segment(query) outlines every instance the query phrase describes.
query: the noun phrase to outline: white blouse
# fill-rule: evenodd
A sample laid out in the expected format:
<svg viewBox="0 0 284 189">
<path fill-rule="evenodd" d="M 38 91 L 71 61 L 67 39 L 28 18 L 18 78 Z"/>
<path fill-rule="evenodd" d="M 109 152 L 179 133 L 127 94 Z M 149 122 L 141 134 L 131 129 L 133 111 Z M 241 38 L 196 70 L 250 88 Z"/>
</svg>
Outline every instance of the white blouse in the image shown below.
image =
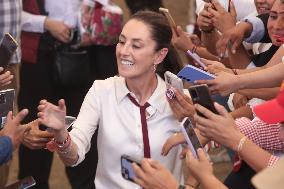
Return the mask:
<svg viewBox="0 0 284 189">
<path fill-rule="evenodd" d="M 121 175 L 120 157 L 124 154 L 128 155 L 136 159 L 142 159 L 144 155 L 143 146 L 143 141 L 140 114 L 139 108 L 128 99 L 127 94 L 130 93 L 126 86 L 124 78 L 115 76 L 104 80 L 96 80 L 86 96 L 77 119 L 70 134 L 73 141 L 78 147 L 78 154 L 79 158 L 76 165 L 83 161 L 86 154 L 90 148 L 91 137 L 98 127 L 98 163 L 95 182 L 96 188 L 100 189 L 129 188 L 142 188 L 137 185 L 124 179 Z M 183 182 L 182 163 L 179 158 L 179 154 L 181 150 L 180 146 L 173 148 L 167 156 L 161 156 L 162 146 L 171 135 L 180 131 L 179 122 L 175 119 L 165 96 L 166 86 L 164 81 L 158 76 L 158 84 L 153 94 L 148 101 L 150 105 L 146 110 L 148 115 L 147 120 L 149 140 L 151 151 L 151 158 L 159 161 L 171 171 L 176 177 L 178 181 Z"/>
</svg>

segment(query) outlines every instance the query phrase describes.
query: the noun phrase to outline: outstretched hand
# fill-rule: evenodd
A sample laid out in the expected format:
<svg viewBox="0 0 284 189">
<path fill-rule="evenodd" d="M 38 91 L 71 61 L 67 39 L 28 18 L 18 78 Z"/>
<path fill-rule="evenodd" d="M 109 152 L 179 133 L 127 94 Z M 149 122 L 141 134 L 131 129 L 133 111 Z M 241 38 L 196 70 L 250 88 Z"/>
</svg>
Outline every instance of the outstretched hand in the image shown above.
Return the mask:
<svg viewBox="0 0 284 189">
<path fill-rule="evenodd" d="M 141 166 L 140 168 L 137 164 L 133 163 L 133 167 L 135 172 L 136 177 L 134 179 L 135 182 L 141 186 L 146 189 L 167 189 L 178 188 L 179 185 L 177 181 L 173 175 L 164 167 L 158 162 L 150 159 L 143 159 L 141 162 Z"/>
<path fill-rule="evenodd" d="M 216 78 L 211 80 L 199 80 L 195 81 L 195 84 L 207 84 L 212 95 L 213 94 L 220 94 L 221 96 L 225 96 L 231 93 L 236 91 L 241 88 L 241 83 L 240 83 L 238 78 L 239 76 L 222 71 L 215 74 L 216 76 Z"/>
<path fill-rule="evenodd" d="M 7 121 L 5 125 L 3 131 L 2 129 L 1 134 L 7 136 L 11 138 L 13 145 L 13 149 L 16 149 L 19 145 L 22 142 L 24 133 L 28 128 L 28 126 L 24 125 L 20 125 L 20 122 L 25 118 L 28 113 L 28 110 L 26 109 L 22 109 L 15 117 L 11 114 L 13 113 L 10 111 L 7 116 Z"/>
<path fill-rule="evenodd" d="M 38 112 L 39 122 L 42 124 L 47 126 L 47 127 L 57 131 L 63 130 L 65 127 L 65 122 L 66 110 L 65 101 L 62 99 L 58 101 L 58 106 L 55 105 L 51 103 L 46 100 L 42 100 L 41 99 L 40 104 L 38 107 L 39 113 Z"/>
</svg>

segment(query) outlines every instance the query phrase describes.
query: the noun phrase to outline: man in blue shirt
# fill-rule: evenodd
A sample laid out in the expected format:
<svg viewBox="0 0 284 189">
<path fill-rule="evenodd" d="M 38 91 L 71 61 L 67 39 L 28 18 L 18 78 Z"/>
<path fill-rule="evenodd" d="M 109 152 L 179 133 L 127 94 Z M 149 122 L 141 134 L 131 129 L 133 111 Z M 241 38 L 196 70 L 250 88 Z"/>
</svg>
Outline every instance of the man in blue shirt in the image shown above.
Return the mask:
<svg viewBox="0 0 284 189">
<path fill-rule="evenodd" d="M 11 159 L 13 150 L 15 150 L 20 144 L 23 138 L 24 132 L 29 128 L 28 125 L 20 125 L 20 123 L 25 117 L 28 113 L 28 109 L 24 109 L 18 113 L 15 117 L 13 117 L 12 112 L 9 112 L 7 116 L 7 122 L 4 127 L 0 132 L 0 166 L 7 162 L 7 161 Z"/>
</svg>

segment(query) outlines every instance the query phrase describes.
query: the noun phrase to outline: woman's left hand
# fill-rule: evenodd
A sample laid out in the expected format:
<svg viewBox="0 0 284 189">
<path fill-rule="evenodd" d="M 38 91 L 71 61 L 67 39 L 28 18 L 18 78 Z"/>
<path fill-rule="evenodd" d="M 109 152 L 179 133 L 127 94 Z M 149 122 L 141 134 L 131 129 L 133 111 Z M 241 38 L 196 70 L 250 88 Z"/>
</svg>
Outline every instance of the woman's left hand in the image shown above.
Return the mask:
<svg viewBox="0 0 284 189">
<path fill-rule="evenodd" d="M 141 167 L 134 163 L 132 165 L 134 169 L 136 177 L 134 179 L 135 182 L 139 185 L 146 189 L 169 189 L 178 188 L 179 184 L 172 174 L 164 167 L 157 161 L 156 161 L 149 159 L 143 159 L 141 162 Z"/>
<path fill-rule="evenodd" d="M 177 90 L 173 89 L 175 88 L 170 88 L 170 90 L 173 90 L 175 94 L 175 98 L 171 99 L 167 98 L 170 106 L 176 118 L 180 121 L 181 121 L 186 117 L 191 117 L 193 116 L 195 112 L 193 104 L 191 100 L 188 95 L 182 94 Z"/>
<path fill-rule="evenodd" d="M 215 102 L 214 104 L 217 111 L 218 111 L 219 115 L 214 113 L 202 106 L 198 104 L 195 105 L 196 111 L 197 111 L 204 115 L 205 117 L 200 116 L 197 114 L 194 115 L 194 119 L 196 122 L 196 126 L 199 130 L 201 135 L 205 135 L 204 136 L 213 140 L 234 150 L 236 150 L 236 147 L 243 136 L 243 135 L 237 128 L 235 124 L 235 122 L 232 116 L 228 113 L 224 107 L 220 105 Z"/>
</svg>

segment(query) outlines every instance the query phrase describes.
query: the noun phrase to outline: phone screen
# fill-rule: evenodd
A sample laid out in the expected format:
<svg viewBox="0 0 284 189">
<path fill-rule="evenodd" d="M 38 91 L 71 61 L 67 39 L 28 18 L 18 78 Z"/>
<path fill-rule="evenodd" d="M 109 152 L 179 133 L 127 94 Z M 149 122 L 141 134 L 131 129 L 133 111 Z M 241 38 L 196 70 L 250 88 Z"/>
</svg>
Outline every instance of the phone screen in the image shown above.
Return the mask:
<svg viewBox="0 0 284 189">
<path fill-rule="evenodd" d="M 192 124 L 189 118 L 185 118 L 182 123 L 182 131 L 187 142 L 188 146 L 191 150 L 194 156 L 197 158 L 197 150 L 198 148 L 202 148 L 202 145 L 201 145 L 197 136 L 195 132 Z"/>
<path fill-rule="evenodd" d="M 24 178 L 18 181 L 17 182 L 5 187 L 4 189 L 27 189 L 35 185 L 36 183 L 36 182 L 32 176 L 30 176 L 25 178 Z"/>
<path fill-rule="evenodd" d="M 71 128 L 74 123 L 76 119 L 76 117 L 70 116 L 65 116 L 65 124 L 67 129 Z"/>
<path fill-rule="evenodd" d="M 4 35 L 4 37 L 1 42 L 0 47 L 0 67 L 6 68 L 10 60 L 18 46 L 17 42 L 15 40 L 11 35 L 7 33 L 7 34 Z"/>
<path fill-rule="evenodd" d="M 122 177 L 127 180 L 134 182 L 134 179 L 136 175 L 135 174 L 134 170 L 132 166 L 133 161 L 134 162 L 138 165 L 140 166 L 140 164 L 136 161 L 132 159 L 128 156 L 126 155 L 122 155 L 121 158 L 121 169 Z"/>
</svg>

